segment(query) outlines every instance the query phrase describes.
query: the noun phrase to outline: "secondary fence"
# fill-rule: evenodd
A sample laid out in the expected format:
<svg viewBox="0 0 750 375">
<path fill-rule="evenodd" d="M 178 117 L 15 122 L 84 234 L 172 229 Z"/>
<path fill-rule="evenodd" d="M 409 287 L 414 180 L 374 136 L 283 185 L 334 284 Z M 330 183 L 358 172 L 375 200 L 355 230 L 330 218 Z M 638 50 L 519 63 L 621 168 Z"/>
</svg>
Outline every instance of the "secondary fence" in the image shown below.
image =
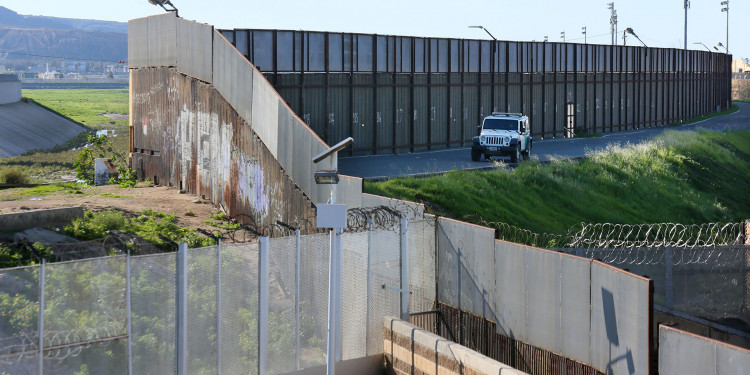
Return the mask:
<svg viewBox="0 0 750 375">
<path fill-rule="evenodd" d="M 280 374 L 325 363 L 330 234 L 300 235 L 298 231 L 294 236 L 275 238 L 262 237 L 260 242 L 225 244 L 188 250 L 183 244 L 178 252 L 135 256 L 123 255 L 0 270 L 0 373 L 49 374 L 81 372 L 123 374 L 212 373 Z M 339 323 L 342 328 L 338 359 L 358 358 L 382 352 L 382 322 L 385 315 L 399 315 L 405 308 L 399 291 L 404 270 L 403 250 L 408 250 L 419 261 L 420 226 L 430 221 L 413 220 L 416 239 L 409 239 L 405 220 L 393 220 L 373 215 L 366 225 L 343 233 L 343 314 Z M 420 285 L 419 279 L 411 278 L 411 304 L 417 308 L 432 305 L 435 283 Z"/>
<path fill-rule="evenodd" d="M 529 115 L 533 136 L 543 138 L 571 136 L 575 133 L 600 133 L 665 125 L 729 107 L 731 91 L 731 56 L 721 53 L 673 49 L 545 42 L 494 41 L 307 31 L 237 29 L 220 32 L 261 71 L 297 115 L 307 123 L 323 140 L 332 144 L 351 135 L 355 139 L 352 154 L 398 153 L 469 145 L 483 117 L 494 111 L 520 112 Z"/>
<path fill-rule="evenodd" d="M 604 223 L 575 225 L 566 235 L 540 234 L 502 223 L 485 223 L 491 227 L 496 228 L 498 237 L 508 241 L 542 247 L 601 261 L 637 274 L 644 275 L 654 280 L 654 303 L 664 309 L 724 324 L 746 331 L 750 325 L 750 292 L 747 285 L 750 280 L 750 248 L 746 245 L 747 235 L 747 222 L 731 223 L 712 223 L 689 225 L 670 223 L 644 224 L 620 224 Z"/>
<path fill-rule="evenodd" d="M 589 366 L 503 335 L 498 332 L 495 322 L 443 303 L 438 302 L 434 310 L 410 314 L 410 322 L 416 326 L 443 337 L 519 370 L 533 375 L 542 374 L 597 375 L 602 373 Z"/>
</svg>

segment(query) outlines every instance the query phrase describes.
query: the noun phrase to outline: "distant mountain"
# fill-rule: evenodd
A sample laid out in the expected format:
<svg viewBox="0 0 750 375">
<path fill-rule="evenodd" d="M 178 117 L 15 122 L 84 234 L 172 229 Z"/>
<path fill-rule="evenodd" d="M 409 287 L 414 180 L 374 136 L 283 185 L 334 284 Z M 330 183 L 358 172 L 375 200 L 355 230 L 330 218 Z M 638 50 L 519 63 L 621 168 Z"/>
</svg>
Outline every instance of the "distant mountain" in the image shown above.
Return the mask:
<svg viewBox="0 0 750 375">
<path fill-rule="evenodd" d="M 21 15 L 7 8 L 0 6 L 0 27 L 21 28 L 38 28 L 64 30 L 71 30 L 94 31 L 120 33 L 127 34 L 127 23 L 123 22 L 106 21 L 77 19 L 42 16 Z"/>
<path fill-rule="evenodd" d="M 60 18 L 40 16 L 31 16 L 21 15 L 0 5 L 0 60 L 46 60 L 50 58 L 69 60 L 96 60 L 116 62 L 127 59 L 127 23 L 119 22 Z"/>
</svg>

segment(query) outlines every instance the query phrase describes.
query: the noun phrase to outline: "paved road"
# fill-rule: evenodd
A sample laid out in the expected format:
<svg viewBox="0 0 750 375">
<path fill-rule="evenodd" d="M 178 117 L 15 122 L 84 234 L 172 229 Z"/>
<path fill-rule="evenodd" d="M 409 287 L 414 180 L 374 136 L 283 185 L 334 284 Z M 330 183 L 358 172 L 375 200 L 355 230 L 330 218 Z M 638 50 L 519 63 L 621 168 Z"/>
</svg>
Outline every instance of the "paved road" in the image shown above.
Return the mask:
<svg viewBox="0 0 750 375">
<path fill-rule="evenodd" d="M 470 158 L 470 147 L 465 147 L 405 154 L 346 157 L 339 158 L 339 170 L 342 174 L 372 179 L 401 176 L 439 173 L 457 169 L 478 169 L 490 167 L 491 163 L 487 161 L 472 162 Z M 585 156 L 587 151 L 603 149 L 611 144 L 621 145 L 629 143 L 637 144 L 651 139 L 667 130 L 692 130 L 703 128 L 717 131 L 739 129 L 750 129 L 750 103 L 736 103 L 741 110 L 733 114 L 714 118 L 687 125 L 664 128 L 653 128 L 607 134 L 597 138 L 551 139 L 534 141 L 532 155 L 542 161 L 548 161 L 557 158 L 577 158 Z M 509 158 L 502 158 L 506 163 Z"/>
</svg>

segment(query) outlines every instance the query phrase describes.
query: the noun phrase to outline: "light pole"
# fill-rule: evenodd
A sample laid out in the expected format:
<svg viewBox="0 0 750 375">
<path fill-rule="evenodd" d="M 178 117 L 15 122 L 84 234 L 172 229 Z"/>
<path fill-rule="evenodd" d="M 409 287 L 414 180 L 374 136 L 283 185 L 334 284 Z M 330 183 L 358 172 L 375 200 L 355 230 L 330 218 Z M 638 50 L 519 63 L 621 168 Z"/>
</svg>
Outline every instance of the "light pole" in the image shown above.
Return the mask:
<svg viewBox="0 0 750 375">
<path fill-rule="evenodd" d="M 493 40 L 491 47 L 490 69 L 491 77 L 491 104 L 492 108 L 490 112 L 491 113 L 495 111 L 495 76 L 494 72 L 496 48 L 497 40 L 487 29 L 480 25 L 476 25 L 467 27 L 471 28 L 476 28 L 484 30 Z"/>
<path fill-rule="evenodd" d="M 728 50 L 725 45 L 720 42 L 719 43 L 718 41 L 717 46 L 720 47 L 724 48 L 726 53 L 728 54 Z M 715 46 L 714 48 L 718 51 L 718 50 Z"/>
<path fill-rule="evenodd" d="M 688 10 L 690 6 L 690 4 L 689 0 L 684 0 L 685 17 L 684 26 L 684 49 L 687 50 L 687 34 Z"/>
<path fill-rule="evenodd" d="M 704 46 L 705 49 L 706 47 L 707 51 L 711 52 L 711 51 L 704 43 L 700 42 L 694 42 L 693 44 L 699 45 L 697 44 Z"/>
<path fill-rule="evenodd" d="M 327 375 L 335 375 L 335 360 L 337 348 L 337 333 L 340 329 L 340 317 L 337 312 L 341 302 L 341 296 L 339 289 L 341 274 L 341 232 L 346 226 L 346 205 L 336 205 L 336 187 L 339 180 L 337 165 L 338 151 L 353 143 L 353 138 L 349 137 L 312 158 L 312 162 L 316 164 L 330 157 L 331 161 L 331 169 L 315 171 L 313 176 L 317 185 L 331 185 L 330 204 L 318 204 L 316 222 L 318 228 L 331 228 L 332 232 L 329 261 L 329 285 L 328 306 L 327 357 L 326 370 Z"/>
<path fill-rule="evenodd" d="M 616 11 L 614 7 L 614 2 L 612 2 L 607 4 L 608 8 L 611 12 L 610 23 L 612 39 L 612 46 L 616 45 L 617 23 L 617 15 Z"/>
<path fill-rule="evenodd" d="M 727 50 L 727 55 L 728 53 L 728 43 L 729 23 L 729 0 L 726 0 L 721 2 L 722 7 L 723 6 L 721 10 L 722 12 L 726 12 L 727 16 L 726 27 L 726 45 L 725 49 Z"/>
<path fill-rule="evenodd" d="M 561 38 L 564 44 L 566 42 L 565 33 L 563 30 L 560 34 L 561 34 Z"/>
<path fill-rule="evenodd" d="M 632 28 L 628 27 L 624 32 L 628 33 L 632 35 L 638 39 L 643 45 L 644 47 L 648 47 L 647 46 L 637 35 L 633 30 Z"/>
<path fill-rule="evenodd" d="M 584 44 L 587 44 L 587 28 L 588 27 L 584 26 L 582 28 L 582 33 L 584 36 Z"/>
</svg>

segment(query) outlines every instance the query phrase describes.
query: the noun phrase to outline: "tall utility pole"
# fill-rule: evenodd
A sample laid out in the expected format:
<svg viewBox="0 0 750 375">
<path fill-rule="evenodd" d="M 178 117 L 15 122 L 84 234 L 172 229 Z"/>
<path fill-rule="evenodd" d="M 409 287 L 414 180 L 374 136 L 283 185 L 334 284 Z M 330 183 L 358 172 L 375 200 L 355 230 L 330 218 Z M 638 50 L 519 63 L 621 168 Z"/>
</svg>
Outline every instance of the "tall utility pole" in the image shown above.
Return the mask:
<svg viewBox="0 0 750 375">
<path fill-rule="evenodd" d="M 726 27 L 726 42 L 725 47 L 727 51 L 727 55 L 728 53 L 728 43 L 729 23 L 729 0 L 726 0 L 721 2 L 722 8 L 722 12 L 726 12 L 727 16 Z"/>
<path fill-rule="evenodd" d="M 582 33 L 584 36 L 584 43 L 587 44 L 587 28 L 588 27 L 584 26 L 582 28 Z"/>
<path fill-rule="evenodd" d="M 606 4 L 608 5 L 608 9 L 611 11 L 610 24 L 612 39 L 612 46 L 616 45 L 617 23 L 617 15 L 616 11 L 614 7 L 614 2 L 613 2 Z"/>
<path fill-rule="evenodd" d="M 688 14 L 688 10 L 690 6 L 690 4 L 689 0 L 684 0 L 685 17 L 684 26 L 684 49 L 687 50 L 687 32 Z"/>
<path fill-rule="evenodd" d="M 564 44 L 566 40 L 565 36 L 565 32 L 563 30 L 560 34 L 561 36 L 561 38 L 562 40 Z"/>
</svg>

